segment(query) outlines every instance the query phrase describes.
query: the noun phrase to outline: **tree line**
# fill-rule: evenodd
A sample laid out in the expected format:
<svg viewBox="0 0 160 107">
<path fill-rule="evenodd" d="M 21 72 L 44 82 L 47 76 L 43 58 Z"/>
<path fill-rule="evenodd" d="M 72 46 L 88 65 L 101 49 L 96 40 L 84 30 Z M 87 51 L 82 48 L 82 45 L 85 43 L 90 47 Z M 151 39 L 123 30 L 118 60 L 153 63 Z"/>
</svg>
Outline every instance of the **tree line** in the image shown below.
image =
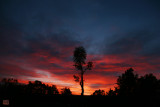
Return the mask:
<svg viewBox="0 0 160 107">
<path fill-rule="evenodd" d="M 110 89 L 109 91 L 105 93 L 105 91 L 100 89 L 95 91 L 92 95 L 103 96 L 107 95 L 108 96 L 125 96 L 134 97 L 138 96 L 143 97 L 159 97 L 160 95 L 160 80 L 156 78 L 157 77 L 152 74 L 152 73 L 144 75 L 144 76 L 139 77 L 138 74 L 134 74 L 133 70 L 134 69 L 130 68 L 126 70 L 122 75 L 118 77 L 117 82 L 117 86 L 113 89 L 115 90 Z"/>
<path fill-rule="evenodd" d="M 72 93 L 70 89 L 66 87 L 61 89 L 61 91 L 58 90 L 56 85 L 52 85 L 50 86 L 41 82 L 41 81 L 36 80 L 32 82 L 30 81 L 29 80 L 28 84 L 23 84 L 19 83 L 17 79 L 9 78 L 5 78 L 1 80 L 0 85 L 0 95 L 5 96 L 9 96 L 24 95 L 61 95 L 59 94 L 64 95 L 72 95 Z"/>
</svg>

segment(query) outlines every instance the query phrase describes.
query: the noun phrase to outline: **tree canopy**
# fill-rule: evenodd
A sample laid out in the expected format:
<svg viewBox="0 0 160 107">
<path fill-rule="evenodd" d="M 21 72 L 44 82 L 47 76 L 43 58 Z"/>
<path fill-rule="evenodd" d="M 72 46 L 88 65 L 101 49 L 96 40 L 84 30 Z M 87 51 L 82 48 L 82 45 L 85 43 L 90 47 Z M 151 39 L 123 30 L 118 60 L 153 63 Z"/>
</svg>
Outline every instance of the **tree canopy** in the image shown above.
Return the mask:
<svg viewBox="0 0 160 107">
<path fill-rule="evenodd" d="M 88 70 L 91 70 L 93 66 L 93 63 L 92 62 L 88 62 L 86 65 L 86 62 L 85 62 L 87 54 L 85 48 L 81 46 L 80 47 L 76 47 L 73 54 L 73 59 L 75 68 L 81 72 L 77 75 L 73 75 L 74 78 L 76 82 L 79 82 L 81 87 L 82 92 L 81 93 L 82 97 L 84 94 L 84 76 L 83 78 L 84 73 Z"/>
</svg>

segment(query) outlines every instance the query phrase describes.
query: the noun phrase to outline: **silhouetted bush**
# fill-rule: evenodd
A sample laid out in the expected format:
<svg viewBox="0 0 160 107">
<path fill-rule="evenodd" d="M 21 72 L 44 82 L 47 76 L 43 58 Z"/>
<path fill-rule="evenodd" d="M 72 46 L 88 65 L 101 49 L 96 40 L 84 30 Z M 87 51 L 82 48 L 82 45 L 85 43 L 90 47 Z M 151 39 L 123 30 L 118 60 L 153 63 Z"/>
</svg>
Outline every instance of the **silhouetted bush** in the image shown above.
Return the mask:
<svg viewBox="0 0 160 107">
<path fill-rule="evenodd" d="M 106 93 L 107 96 L 116 96 L 116 92 L 110 88 L 111 89 L 107 92 Z"/>
<path fill-rule="evenodd" d="M 60 90 L 62 90 L 61 93 L 63 95 L 67 96 L 72 95 L 72 93 L 70 89 L 66 87 L 62 89 Z"/>
<path fill-rule="evenodd" d="M 55 94 L 59 94 L 57 87 L 55 85 L 49 86 L 44 84 L 40 81 L 36 80 L 35 82 L 30 82 L 29 80 L 29 84 L 27 86 L 27 90 L 29 94 L 46 94 L 50 95 Z"/>
<path fill-rule="evenodd" d="M 102 90 L 98 89 L 100 90 L 95 90 L 95 93 L 94 91 L 92 95 L 95 96 L 105 96 L 105 92 L 106 91 Z"/>
<path fill-rule="evenodd" d="M 0 95 L 9 96 L 24 94 L 29 95 L 35 94 L 36 95 L 52 95 L 59 94 L 57 87 L 55 85 L 49 86 L 45 84 L 40 81 L 37 80 L 33 82 L 29 81 L 29 84 L 22 84 L 18 83 L 18 81 L 19 80 L 10 78 L 8 79 L 5 78 L 1 80 L 0 89 Z"/>
</svg>

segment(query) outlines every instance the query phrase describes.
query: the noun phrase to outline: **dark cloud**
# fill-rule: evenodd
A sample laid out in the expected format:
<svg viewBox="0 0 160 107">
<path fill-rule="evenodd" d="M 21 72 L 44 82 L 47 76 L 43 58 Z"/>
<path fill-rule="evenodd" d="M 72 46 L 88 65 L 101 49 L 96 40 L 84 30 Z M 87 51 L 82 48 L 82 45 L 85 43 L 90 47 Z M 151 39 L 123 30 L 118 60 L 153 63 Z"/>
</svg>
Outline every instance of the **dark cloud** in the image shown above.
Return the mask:
<svg viewBox="0 0 160 107">
<path fill-rule="evenodd" d="M 108 76 L 112 76 L 117 77 L 122 73 L 118 71 L 112 71 L 106 70 L 108 71 L 104 70 L 106 71 L 98 71 L 90 73 L 92 74 L 99 75 Z"/>
<path fill-rule="evenodd" d="M 74 40 L 73 35 L 67 32 L 63 32 L 58 34 L 51 34 L 46 36 L 42 35 L 38 35 L 38 34 L 33 36 L 25 34 L 19 31 L 13 30 L 15 31 L 11 31 L 3 30 L 5 31 L 1 31 L 0 34 L 1 35 L 0 44 L 1 54 L 5 55 L 9 54 L 20 55 L 24 55 L 34 53 L 38 51 L 38 50 L 50 52 L 50 54 L 54 56 L 58 56 L 61 52 L 64 49 L 68 47 L 72 47 L 76 46 L 81 43 L 80 42 L 76 40 Z"/>
<path fill-rule="evenodd" d="M 156 56 L 160 54 L 160 37 L 158 32 L 158 34 L 153 32 L 153 33 L 149 31 L 143 30 L 141 31 L 136 31 L 123 34 L 118 34 L 114 36 L 111 39 L 110 43 L 106 45 L 106 47 L 104 49 L 104 53 L 107 54 L 117 54 L 115 55 L 122 54 L 131 54 L 136 56 L 137 54 L 137 56 L 142 55 L 142 56 L 145 55 L 149 55 L 154 56 L 154 55 Z"/>
<path fill-rule="evenodd" d="M 75 39 L 74 38 L 75 35 L 67 31 L 65 31 L 58 33 L 52 33 L 47 35 L 39 34 L 36 33 L 35 35 L 27 34 L 23 32 L 14 29 L 7 29 L 5 28 L 1 30 L 0 35 L 1 39 L 0 40 L 0 51 L 1 49 L 0 58 L 0 63 L 2 63 L 6 62 L 6 66 L 4 69 L 1 65 L 1 69 L 0 74 L 4 76 L 9 75 L 7 76 L 12 76 L 6 72 L 13 72 L 11 73 L 19 76 L 17 77 L 23 76 L 27 76 L 27 73 L 34 72 L 32 69 L 38 69 L 47 70 L 54 74 L 60 75 L 67 74 L 72 74 L 70 73 L 69 72 L 70 68 L 66 68 L 63 63 L 66 62 L 72 61 L 72 57 L 70 57 L 72 54 L 74 47 L 78 46 L 81 42 Z M 30 70 L 26 70 L 20 68 L 26 65 L 29 68 L 33 68 Z M 14 63 L 18 63 L 17 62 L 22 64 L 20 64 L 15 66 Z M 64 69 L 68 72 L 63 72 Z M 24 73 L 20 73 L 22 72 L 20 70 L 24 71 Z M 59 71 L 60 68 L 62 71 Z"/>
<path fill-rule="evenodd" d="M 134 67 L 134 65 L 128 64 L 123 62 L 121 63 L 108 63 L 102 62 L 104 63 L 100 63 L 95 66 L 97 68 L 101 68 L 108 69 L 106 68 L 110 69 L 110 67 L 115 67 L 113 68 L 118 67 Z"/>
<path fill-rule="evenodd" d="M 99 88 L 103 88 L 106 87 L 104 88 L 109 87 L 115 85 L 113 84 L 102 84 L 98 83 L 96 84 L 92 84 L 88 85 L 89 87 L 99 89 Z"/>
<path fill-rule="evenodd" d="M 37 76 L 35 72 L 32 71 L 32 69 L 26 67 L 26 68 L 23 67 L 15 64 L 3 63 L 1 61 L 0 66 L 0 76 L 1 74 L 0 78 L 7 77 L 11 77 L 9 78 L 13 77 L 16 78 L 20 78 L 24 76 L 24 77 L 27 76 L 31 76 L 36 77 Z"/>
</svg>

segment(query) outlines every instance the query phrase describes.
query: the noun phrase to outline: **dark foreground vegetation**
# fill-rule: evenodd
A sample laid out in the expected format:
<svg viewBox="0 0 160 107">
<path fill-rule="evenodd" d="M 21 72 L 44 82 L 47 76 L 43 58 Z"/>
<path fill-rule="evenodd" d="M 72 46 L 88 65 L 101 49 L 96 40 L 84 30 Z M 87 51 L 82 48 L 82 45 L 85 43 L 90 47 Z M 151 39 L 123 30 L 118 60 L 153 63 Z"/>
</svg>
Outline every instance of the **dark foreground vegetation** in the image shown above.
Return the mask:
<svg viewBox="0 0 160 107">
<path fill-rule="evenodd" d="M 69 88 L 64 88 L 60 91 L 57 89 L 55 85 L 49 86 L 39 81 L 30 82 L 26 85 L 18 83 L 18 80 L 14 79 L 2 79 L 0 86 L 0 107 L 6 105 L 3 105 L 3 100 L 9 100 L 9 104 L 8 107 L 90 107 L 94 106 L 101 107 L 107 106 L 106 107 L 153 107 L 159 107 L 160 103 L 160 80 L 159 80 L 152 74 L 147 74 L 144 76 L 140 77 L 136 74 L 133 73 L 133 69 L 131 68 L 126 71 L 122 75 L 118 77 L 117 82 L 117 87 L 113 90 L 110 89 L 109 91 L 105 93 L 105 91 L 100 89 L 95 91 L 92 95 L 88 96 L 84 96 L 72 95 L 72 93 Z"/>
<path fill-rule="evenodd" d="M 159 97 L 123 97 L 117 96 L 113 97 L 109 96 L 74 96 L 76 95 L 69 96 L 65 96 L 57 95 L 53 96 L 45 95 L 19 95 L 17 96 L 9 97 L 10 101 L 10 105 L 7 107 L 125 107 L 159 107 Z M 4 107 L 6 107 L 5 105 Z"/>
</svg>

